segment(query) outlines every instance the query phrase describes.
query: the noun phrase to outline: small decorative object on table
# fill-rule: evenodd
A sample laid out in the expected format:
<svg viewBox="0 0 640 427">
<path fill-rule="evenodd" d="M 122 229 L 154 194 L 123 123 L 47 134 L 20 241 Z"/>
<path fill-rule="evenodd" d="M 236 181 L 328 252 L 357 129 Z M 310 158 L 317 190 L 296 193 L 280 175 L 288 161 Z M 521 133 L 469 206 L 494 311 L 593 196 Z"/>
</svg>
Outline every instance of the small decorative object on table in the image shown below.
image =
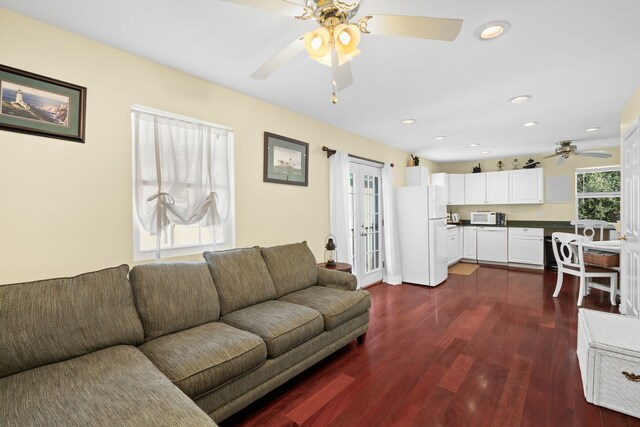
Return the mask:
<svg viewBox="0 0 640 427">
<path fill-rule="evenodd" d="M 512 163 L 513 169 L 518 169 L 519 165 L 518 159 L 516 158 L 515 158 Z"/>
<path fill-rule="evenodd" d="M 499 161 L 497 165 L 499 171 L 503 171 L 503 167 L 504 165 L 502 161 Z"/>
<path fill-rule="evenodd" d="M 415 166 L 419 166 L 420 159 L 419 157 L 412 154 L 410 154 L 413 162 L 414 167 Z"/>
<path fill-rule="evenodd" d="M 332 234 L 326 237 L 325 252 L 325 262 L 326 266 L 332 267 L 336 266 L 336 261 L 337 255 L 335 242 L 335 238 Z"/>
<path fill-rule="evenodd" d="M 480 173 L 481 171 L 481 169 L 480 162 L 476 168 L 474 165 L 473 169 L 473 173 Z"/>
</svg>

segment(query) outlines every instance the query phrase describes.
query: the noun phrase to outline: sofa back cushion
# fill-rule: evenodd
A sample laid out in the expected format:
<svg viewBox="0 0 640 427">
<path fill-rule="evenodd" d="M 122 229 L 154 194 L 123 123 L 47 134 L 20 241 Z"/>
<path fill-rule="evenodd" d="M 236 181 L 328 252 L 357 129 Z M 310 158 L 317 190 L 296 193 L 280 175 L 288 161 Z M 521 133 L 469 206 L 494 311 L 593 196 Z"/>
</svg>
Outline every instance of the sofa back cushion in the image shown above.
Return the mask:
<svg viewBox="0 0 640 427">
<path fill-rule="evenodd" d="M 143 343 L 143 330 L 134 305 L 131 288 L 127 276 L 129 269 L 127 265 L 84 274 L 74 277 L 47 280 L 0 286 L 0 378 L 43 365 L 65 360 L 116 345 L 137 345 Z"/>
<path fill-rule="evenodd" d="M 219 299 L 210 272 L 205 262 L 178 262 L 172 263 L 167 262 L 135 266 L 131 269 L 130 277 L 137 309 L 141 319 L 147 341 L 154 338 L 218 320 L 220 314 Z"/>
<path fill-rule="evenodd" d="M 306 242 L 278 246 L 267 248 L 261 248 L 261 253 L 272 279 L 277 292 L 277 296 L 281 297 L 289 293 L 297 291 L 317 284 L 318 278 L 316 260 Z"/>
<path fill-rule="evenodd" d="M 268 270 L 262 258 L 258 247 L 215 252 L 205 252 L 204 256 L 208 264 L 220 301 L 220 311 L 221 315 L 258 303 L 276 298 L 276 291 Z"/>
</svg>

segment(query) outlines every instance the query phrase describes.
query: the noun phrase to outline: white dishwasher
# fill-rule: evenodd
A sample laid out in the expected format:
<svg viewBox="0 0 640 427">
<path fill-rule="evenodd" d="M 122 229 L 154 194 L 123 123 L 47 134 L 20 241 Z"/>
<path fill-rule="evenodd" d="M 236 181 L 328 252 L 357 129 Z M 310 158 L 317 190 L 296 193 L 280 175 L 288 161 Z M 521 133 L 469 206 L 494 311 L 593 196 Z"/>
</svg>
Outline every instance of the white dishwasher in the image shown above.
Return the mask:
<svg viewBox="0 0 640 427">
<path fill-rule="evenodd" d="M 485 227 L 477 226 L 477 260 L 480 262 L 485 262 L 508 263 L 508 253 L 507 249 L 508 245 L 508 231 L 506 227 Z"/>
</svg>

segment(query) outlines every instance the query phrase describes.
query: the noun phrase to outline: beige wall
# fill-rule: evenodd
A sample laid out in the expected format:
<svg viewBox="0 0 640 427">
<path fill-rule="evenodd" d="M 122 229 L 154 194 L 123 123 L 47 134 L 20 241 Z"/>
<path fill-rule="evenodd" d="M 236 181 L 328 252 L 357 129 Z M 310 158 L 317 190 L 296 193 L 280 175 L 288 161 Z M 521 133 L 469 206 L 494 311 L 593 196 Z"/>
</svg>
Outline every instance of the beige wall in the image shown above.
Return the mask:
<svg viewBox="0 0 640 427">
<path fill-rule="evenodd" d="M 638 87 L 633 94 L 625 106 L 622 112 L 621 117 L 621 131 L 620 135 L 624 138 L 630 128 L 633 124 L 640 116 L 640 87 Z"/>
<path fill-rule="evenodd" d="M 131 177 L 130 104 L 138 104 L 229 126 L 235 129 L 236 226 L 237 246 L 270 245 L 306 240 L 318 258 L 322 259 L 324 238 L 328 232 L 328 160 L 320 148 L 325 145 L 357 155 L 395 164 L 395 184 L 403 184 L 407 153 L 344 131 L 320 122 L 70 33 L 0 9 L 0 50 L 3 64 L 88 87 L 86 144 L 0 131 L 0 221 L 3 231 L 0 237 L 0 284 L 74 274 L 124 263 L 132 264 L 132 181 Z M 270 131 L 310 143 L 309 187 L 262 183 L 263 131 Z"/>
<path fill-rule="evenodd" d="M 507 218 L 514 220 L 547 220 L 570 221 L 575 219 L 575 201 L 568 203 L 553 204 L 549 203 L 538 205 L 505 205 L 455 206 L 450 209 L 454 212 L 459 212 L 462 219 L 469 219 L 469 213 L 476 210 L 491 210 L 507 213 Z M 544 167 L 544 176 L 571 176 L 573 189 L 575 185 L 575 169 L 601 166 L 620 165 L 620 152 L 618 147 L 601 148 L 613 155 L 609 158 L 603 159 L 580 156 L 572 156 L 562 165 L 556 165 L 557 158 L 547 159 L 542 159 L 538 156 L 517 156 L 521 166 L 530 158 L 542 162 L 538 167 Z M 483 172 L 498 171 L 497 163 L 501 160 L 505 165 L 503 170 L 513 169 L 511 165 L 513 158 L 506 159 L 493 159 L 483 161 L 451 163 L 441 164 L 442 172 L 453 173 L 471 173 L 473 167 L 480 163 Z"/>
</svg>

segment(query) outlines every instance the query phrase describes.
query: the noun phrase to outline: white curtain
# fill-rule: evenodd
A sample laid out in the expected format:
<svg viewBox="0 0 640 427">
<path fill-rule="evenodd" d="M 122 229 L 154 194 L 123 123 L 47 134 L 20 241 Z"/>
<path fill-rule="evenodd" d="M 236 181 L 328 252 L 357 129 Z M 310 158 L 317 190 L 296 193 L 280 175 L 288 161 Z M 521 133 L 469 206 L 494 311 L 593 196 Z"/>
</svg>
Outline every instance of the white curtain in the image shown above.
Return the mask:
<svg viewBox="0 0 640 427">
<path fill-rule="evenodd" d="M 132 109 L 132 120 L 134 137 L 135 179 L 134 200 L 138 220 L 142 228 L 157 237 L 156 258 L 160 258 L 161 236 L 171 224 L 186 225 L 200 224 L 207 227 L 224 223 L 228 216 L 231 196 L 228 159 L 229 142 L 232 137 L 232 130 L 210 124 L 153 112 Z"/>
<path fill-rule="evenodd" d="M 347 153 L 337 152 L 329 158 L 330 176 L 330 233 L 334 235 L 336 239 L 337 262 L 351 263 L 351 243 L 351 230 L 349 222 L 349 182 L 350 168 L 349 157 Z"/>
<path fill-rule="evenodd" d="M 394 180 L 392 167 L 388 164 L 385 164 L 382 171 L 382 206 L 384 222 L 383 233 L 384 231 L 384 242 L 385 266 L 383 280 L 389 284 L 396 285 L 402 283 L 402 276 L 399 253 L 399 247 L 397 235 L 397 218 L 393 184 Z"/>
</svg>

